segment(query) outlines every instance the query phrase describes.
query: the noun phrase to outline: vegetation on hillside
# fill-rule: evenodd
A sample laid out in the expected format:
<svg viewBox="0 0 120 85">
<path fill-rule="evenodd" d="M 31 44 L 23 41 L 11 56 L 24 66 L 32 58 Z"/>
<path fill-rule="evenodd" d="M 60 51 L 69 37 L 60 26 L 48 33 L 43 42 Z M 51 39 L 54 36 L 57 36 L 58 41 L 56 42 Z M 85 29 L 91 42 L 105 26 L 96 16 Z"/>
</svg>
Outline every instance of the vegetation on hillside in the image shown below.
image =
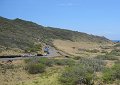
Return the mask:
<svg viewBox="0 0 120 85">
<path fill-rule="evenodd" d="M 29 47 L 34 47 L 34 44 L 37 43 L 41 42 L 50 44 L 52 45 L 51 41 L 54 39 L 61 39 L 66 40 L 77 41 L 94 42 L 102 43 L 106 42 L 110 42 L 109 40 L 104 37 L 101 37 L 92 35 L 88 35 L 88 34 L 75 31 L 73 31 L 62 29 L 50 27 L 45 27 L 32 22 L 19 19 L 19 18 L 12 20 L 1 17 L 0 18 L 0 48 L 1 48 L 0 50 L 6 50 L 10 48 L 18 48 L 24 50 L 31 48 Z"/>
<path fill-rule="evenodd" d="M 102 61 L 101 60 L 89 59 L 82 58 L 82 59 L 75 63 L 77 64 L 73 65 L 69 66 L 71 67 L 66 67 L 62 74 L 60 78 L 60 82 L 61 81 L 63 85 L 79 85 L 83 84 L 88 85 L 94 85 L 94 84 L 96 77 L 95 72 L 98 72 L 103 70 L 104 68 L 105 63 Z"/>
<path fill-rule="evenodd" d="M 90 58 L 87 54 L 86 58 L 80 54 L 78 55 L 80 56 L 75 56 L 71 57 L 71 55 L 65 57 L 49 58 L 37 58 L 39 57 L 26 59 L 21 64 L 14 63 L 18 60 L 11 62 L 6 61 L 0 62 L 0 71 L 1 69 L 0 75 L 1 79 L 0 80 L 1 84 L 10 85 L 15 85 L 13 84 L 20 85 L 103 85 L 113 83 L 120 80 L 120 71 L 119 73 L 120 67 L 120 62 L 119 58 L 120 54 L 120 50 L 118 49 L 119 45 L 115 45 L 114 47 L 106 48 L 105 46 L 103 50 L 101 46 L 100 48 L 102 49 L 93 48 L 95 49 L 83 49 L 79 48 L 80 46 L 75 47 L 70 44 L 71 45 L 67 45 L 72 47 L 72 49 L 76 49 L 78 47 L 77 51 L 85 51 L 86 53 L 95 54 Z M 92 42 L 95 42 L 99 44 L 107 43 L 112 42 L 107 39 L 106 38 L 92 35 L 87 35 L 89 34 L 79 32 L 62 29 L 50 27 L 45 27 L 29 21 L 25 21 L 17 18 L 17 19 L 12 20 L 1 17 L 0 18 L 0 52 L 4 50 L 9 50 L 13 48 L 18 48 L 24 50 L 23 52 L 28 53 L 37 52 L 42 50 L 42 47 L 43 43 L 49 44 L 52 45 L 52 40 L 55 39 L 68 40 L 69 42 L 73 41 L 80 42 L 78 41 L 86 42 L 91 45 L 89 48 L 93 47 Z M 106 66 L 112 61 L 113 62 L 110 67 Z M 81 46 L 83 45 L 90 46 L 85 44 L 81 44 Z M 98 74 L 99 73 L 102 75 L 98 76 Z M 24 75 L 28 75 L 24 77 L 23 78 Z"/>
<path fill-rule="evenodd" d="M 112 83 L 117 80 L 120 80 L 120 63 L 118 63 L 113 66 L 111 67 L 113 68 L 106 68 L 103 72 L 103 81 L 106 83 Z M 118 83 L 118 85 L 119 85 L 119 84 Z"/>
</svg>

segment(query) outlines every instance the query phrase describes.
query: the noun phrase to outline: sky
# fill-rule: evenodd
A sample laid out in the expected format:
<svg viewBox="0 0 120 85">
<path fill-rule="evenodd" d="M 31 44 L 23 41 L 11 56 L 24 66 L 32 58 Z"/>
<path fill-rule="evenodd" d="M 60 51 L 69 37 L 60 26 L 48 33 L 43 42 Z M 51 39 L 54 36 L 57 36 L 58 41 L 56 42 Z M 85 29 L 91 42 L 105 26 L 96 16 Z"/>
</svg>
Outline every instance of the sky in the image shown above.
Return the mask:
<svg viewBox="0 0 120 85">
<path fill-rule="evenodd" d="M 102 36 L 104 36 L 112 40 L 120 40 L 120 0 L 0 0 L 0 16 L 11 19 L 19 18 L 25 20 L 32 21 L 44 26 L 58 27 L 59 28 L 68 29 L 86 33 L 91 34 Z"/>
</svg>

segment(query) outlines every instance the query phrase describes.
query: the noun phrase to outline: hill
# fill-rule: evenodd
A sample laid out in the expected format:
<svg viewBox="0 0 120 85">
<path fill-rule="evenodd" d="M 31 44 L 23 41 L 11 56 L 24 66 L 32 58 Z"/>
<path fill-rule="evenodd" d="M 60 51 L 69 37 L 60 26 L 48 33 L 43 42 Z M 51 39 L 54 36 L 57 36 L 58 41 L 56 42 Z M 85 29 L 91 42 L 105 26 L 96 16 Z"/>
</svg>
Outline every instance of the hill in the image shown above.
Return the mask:
<svg viewBox="0 0 120 85">
<path fill-rule="evenodd" d="M 41 25 L 39 25 L 33 22 L 29 21 L 27 21 L 17 18 L 13 20 L 1 17 L 0 18 L 0 51 L 11 49 L 20 49 L 25 51 L 27 49 L 34 48 L 36 47 L 36 43 L 46 43 L 52 45 L 52 41 L 55 39 L 65 40 L 69 40 L 75 42 L 80 42 L 80 41 L 85 42 L 89 42 L 106 43 L 111 43 L 111 41 L 104 37 L 97 36 L 93 35 L 90 35 L 85 33 L 74 31 L 63 29 L 51 27 L 45 27 Z"/>
</svg>

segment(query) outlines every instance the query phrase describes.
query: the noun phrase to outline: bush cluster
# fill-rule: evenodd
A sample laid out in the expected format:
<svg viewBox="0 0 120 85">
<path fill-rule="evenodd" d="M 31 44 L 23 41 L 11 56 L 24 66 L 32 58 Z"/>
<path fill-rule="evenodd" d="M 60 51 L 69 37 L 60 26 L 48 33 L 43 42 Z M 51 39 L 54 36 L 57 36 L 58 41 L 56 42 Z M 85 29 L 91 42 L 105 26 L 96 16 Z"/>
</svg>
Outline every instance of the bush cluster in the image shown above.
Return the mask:
<svg viewBox="0 0 120 85">
<path fill-rule="evenodd" d="M 103 67 L 107 64 L 105 62 L 99 59 L 95 59 L 89 58 L 90 59 L 82 58 L 80 59 L 82 60 L 79 60 L 78 64 L 81 64 L 85 66 L 91 67 L 95 72 L 100 71 L 101 71 L 105 68 Z"/>
<path fill-rule="evenodd" d="M 41 44 L 34 44 L 36 45 L 31 45 L 30 47 L 25 50 L 25 52 L 29 53 L 30 52 L 35 52 L 43 50 L 42 49 L 42 48 Z"/>
<path fill-rule="evenodd" d="M 33 74 L 41 73 L 45 71 L 46 65 L 45 63 L 47 59 L 45 61 L 45 58 L 39 58 L 41 59 L 34 58 L 30 58 L 32 59 L 25 59 L 26 66 L 25 69 L 26 71 L 27 69 L 28 73 Z"/>
<path fill-rule="evenodd" d="M 36 64 L 38 63 L 35 63 L 31 64 L 33 63 L 29 64 L 26 66 L 26 70 L 31 74 L 35 74 L 44 72 L 45 70 L 45 65 L 40 63 Z"/>
<path fill-rule="evenodd" d="M 118 60 L 114 63 L 116 64 L 120 64 L 120 60 Z"/>
<path fill-rule="evenodd" d="M 75 61 L 71 59 L 55 59 L 54 62 L 55 65 L 63 65 L 61 66 L 66 65 L 71 66 L 75 64 Z"/>
<path fill-rule="evenodd" d="M 119 43 L 114 46 L 115 47 L 120 47 L 120 43 Z"/>
<path fill-rule="evenodd" d="M 96 59 L 107 60 L 118 60 L 118 59 L 115 55 L 107 54 L 105 55 L 99 55 L 95 57 Z"/>
<path fill-rule="evenodd" d="M 119 63 L 115 64 L 112 68 L 108 68 L 103 71 L 103 81 L 106 83 L 111 83 L 116 80 L 120 80 L 120 63 L 118 64 Z"/>
<path fill-rule="evenodd" d="M 92 85 L 94 84 L 95 74 L 93 73 L 103 70 L 105 63 L 100 60 L 94 59 L 88 59 L 82 58 L 82 59 L 78 61 L 75 65 L 68 67 L 66 67 L 65 71 L 63 71 L 62 75 L 61 75 L 59 80 L 61 81 L 63 85 L 83 85 L 81 84 L 85 85 L 83 84 L 88 85 Z"/>
<path fill-rule="evenodd" d="M 71 66 L 75 64 L 75 61 L 71 59 L 49 59 L 44 57 L 42 58 L 37 58 L 25 59 L 26 66 L 25 69 L 31 74 L 35 74 L 44 72 L 46 67 L 50 67 L 54 65 L 58 65 L 65 66 L 63 65 Z"/>
<path fill-rule="evenodd" d="M 101 53 L 106 53 L 107 55 L 108 52 L 104 50 L 102 50 Z"/>
<path fill-rule="evenodd" d="M 90 67 L 86 67 L 83 65 L 74 65 L 76 66 L 69 67 L 68 66 L 62 74 L 59 80 L 61 81 L 63 85 L 79 85 L 83 84 L 92 85 L 93 84 L 93 80 L 94 74 L 93 76 L 93 71 Z"/>
<path fill-rule="evenodd" d="M 109 54 L 117 56 L 120 56 L 120 49 L 116 49 L 112 50 Z"/>
<path fill-rule="evenodd" d="M 42 57 L 44 58 L 40 58 L 38 61 L 38 62 L 50 67 L 53 66 L 54 62 L 53 60 L 55 59 L 50 59 L 46 58 Z"/>
<path fill-rule="evenodd" d="M 83 57 L 79 56 L 74 56 L 73 59 L 78 60 L 79 60 Z"/>
<path fill-rule="evenodd" d="M 99 50 L 95 49 L 91 50 L 86 50 L 86 52 L 95 53 L 101 52 Z"/>
</svg>

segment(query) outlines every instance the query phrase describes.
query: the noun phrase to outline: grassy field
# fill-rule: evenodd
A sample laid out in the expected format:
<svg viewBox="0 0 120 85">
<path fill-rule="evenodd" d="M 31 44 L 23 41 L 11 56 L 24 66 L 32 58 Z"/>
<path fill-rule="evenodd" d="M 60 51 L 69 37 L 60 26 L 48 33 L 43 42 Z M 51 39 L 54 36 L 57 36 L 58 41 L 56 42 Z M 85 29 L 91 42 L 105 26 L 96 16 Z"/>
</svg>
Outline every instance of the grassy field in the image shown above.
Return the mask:
<svg viewBox="0 0 120 85">
<path fill-rule="evenodd" d="M 95 75 L 96 75 L 95 79 L 94 79 L 94 84 L 93 85 L 98 85 L 98 84 L 101 84 L 101 85 L 119 85 L 120 83 L 119 83 L 120 81 L 116 80 L 114 82 L 111 83 L 104 83 L 103 78 L 104 78 L 104 75 L 107 75 L 105 73 L 101 71 L 103 69 L 103 67 L 105 68 L 110 68 L 110 69 L 113 68 L 115 66 L 115 62 L 117 62 L 118 60 L 112 61 L 112 60 L 101 60 L 100 62 L 99 60 L 95 60 L 91 58 L 90 59 L 85 59 L 83 58 L 84 59 L 74 60 L 73 58 L 72 61 L 75 61 L 75 62 L 71 62 L 71 59 L 67 59 L 68 61 L 66 61 L 66 59 L 63 58 L 55 58 L 55 59 L 52 59 L 54 61 L 55 64 L 52 65 L 52 66 L 49 67 L 47 66 L 47 68 L 45 69 L 45 72 L 42 73 L 37 73 L 37 74 L 31 74 L 27 70 L 25 70 L 26 64 L 25 61 L 21 60 L 14 61 L 12 63 L 0 62 L 0 69 L 1 71 L 0 71 L 0 81 L 1 82 L 0 85 L 69 85 L 69 84 L 64 84 L 60 81 L 61 75 L 63 75 L 63 73 L 65 73 L 66 71 L 68 71 L 68 72 L 73 72 L 73 73 L 70 73 L 72 75 L 73 74 L 73 76 L 72 77 L 68 77 L 68 78 L 73 78 L 74 81 L 74 74 L 73 73 L 74 73 L 74 71 L 76 71 L 77 72 L 78 69 L 78 72 L 81 72 L 82 71 L 82 69 L 85 70 L 85 69 L 81 68 L 81 65 L 85 65 L 86 66 L 90 65 L 90 66 L 93 65 L 94 66 L 95 65 L 94 69 L 96 69 Z M 67 70 L 68 68 L 71 69 L 71 71 Z M 101 68 L 101 65 L 103 65 L 103 67 Z M 76 63 L 76 65 L 73 64 Z M 101 69 L 101 70 L 98 70 L 98 69 Z M 85 73 L 86 71 L 83 71 Z M 70 84 L 70 85 L 73 85 L 73 84 Z M 88 84 L 85 84 L 85 85 L 88 85 Z M 88 68 L 86 67 L 86 69 Z M 74 70 L 72 71 L 72 69 Z M 40 61 L 43 62 L 43 61 Z M 77 64 L 77 63 L 79 63 Z M 97 64 L 97 63 L 99 63 Z M 80 67 L 79 66 L 80 65 Z M 65 79 L 63 78 L 63 79 Z M 48 62 L 48 61 L 47 61 Z M 102 63 L 103 62 L 103 63 Z M 100 65 L 100 66 L 99 65 Z M 104 66 L 105 65 L 105 66 Z M 77 67 L 76 66 L 77 66 Z M 74 69 L 73 68 L 74 68 Z M 80 69 L 79 68 L 80 68 Z M 76 69 L 76 70 L 75 70 Z M 89 78 L 89 77 L 88 77 Z M 106 78 L 106 77 L 105 77 Z"/>
<path fill-rule="evenodd" d="M 58 80 L 59 77 L 61 73 L 62 68 L 60 67 L 55 67 L 51 68 L 48 68 L 46 72 L 40 75 L 31 81 L 29 80 L 27 81 L 23 84 L 23 83 L 19 85 L 60 85 L 61 85 L 59 81 Z"/>
<path fill-rule="evenodd" d="M 112 44 L 107 43 L 105 44 L 101 43 L 89 42 L 74 42 L 67 40 L 55 40 L 54 39 L 53 44 L 56 48 L 65 52 L 72 55 L 77 56 L 95 56 L 102 53 L 103 51 L 106 52 L 110 52 L 111 50 L 111 48 L 109 49 L 110 48 L 106 49 L 105 50 L 105 46 L 106 48 L 114 45 Z"/>
<path fill-rule="evenodd" d="M 73 58 L 72 56 L 67 58 L 64 56 L 53 58 L 36 58 L 24 60 L 18 60 L 10 62 L 4 61 L 0 61 L 0 85 L 80 85 L 79 79 L 85 79 L 83 83 L 84 83 L 83 85 L 120 85 L 120 77 L 119 73 L 120 69 L 120 57 L 119 52 L 120 54 L 120 50 L 119 48 L 115 46 L 115 47 L 111 45 L 106 45 L 109 46 L 105 48 L 99 47 L 104 45 L 96 44 L 92 45 L 92 43 L 84 43 L 84 45 L 81 44 L 83 44 L 82 42 L 80 43 L 64 41 L 56 40 L 58 46 L 58 48 L 60 43 L 63 46 L 60 48 L 64 50 L 62 51 L 68 52 L 72 54 L 75 56 Z M 76 53 L 72 50 L 75 49 L 79 49 L 77 48 L 83 49 L 87 49 L 87 50 L 83 50 L 83 54 L 85 53 L 89 53 L 92 57 L 76 56 L 74 54 Z M 95 53 L 92 51 L 91 50 L 96 48 L 100 51 L 99 52 Z M 103 49 L 106 52 L 102 52 Z M 32 74 L 31 72 L 30 70 L 32 70 Z M 112 46 L 112 47 L 108 47 L 110 46 Z M 36 72 L 37 69 L 37 74 Z M 85 83 L 84 82 L 88 81 Z M 41 70 L 42 68 L 42 72 Z"/>
<path fill-rule="evenodd" d="M 0 71 L 1 69 L 0 74 L 0 85 L 60 85 L 58 79 L 61 72 L 63 68 L 64 67 L 56 66 L 47 68 L 45 72 L 41 74 L 30 74 L 27 72 L 26 72 L 24 68 L 25 68 L 25 62 L 22 60 L 16 60 L 18 61 L 14 61 L 11 63 L 0 62 Z"/>
<path fill-rule="evenodd" d="M 9 55 L 20 55 L 24 53 L 22 50 L 18 49 L 17 50 L 11 49 L 13 50 L 5 50 L 1 52 L 0 51 L 0 56 Z"/>
</svg>

